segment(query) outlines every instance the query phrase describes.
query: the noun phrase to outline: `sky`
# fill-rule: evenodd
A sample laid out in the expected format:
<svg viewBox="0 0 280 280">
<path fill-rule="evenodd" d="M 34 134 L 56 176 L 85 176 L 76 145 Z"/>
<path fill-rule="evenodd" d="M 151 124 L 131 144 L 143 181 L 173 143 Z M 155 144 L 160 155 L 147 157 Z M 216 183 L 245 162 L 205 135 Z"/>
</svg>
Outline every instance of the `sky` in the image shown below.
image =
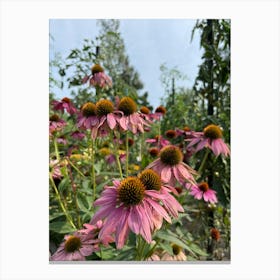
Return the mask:
<svg viewBox="0 0 280 280">
<path fill-rule="evenodd" d="M 175 81 L 176 85 L 192 88 L 193 84 L 198 72 L 198 67 L 201 62 L 202 51 L 199 44 L 200 38 L 197 31 L 191 43 L 191 33 L 196 21 L 188 19 L 122 19 L 120 22 L 120 32 L 125 44 L 126 52 L 130 60 L 131 64 L 139 74 L 141 80 L 144 84 L 144 88 L 139 93 L 149 92 L 148 100 L 154 108 L 161 104 L 160 98 L 164 96 L 165 91 L 160 79 L 160 65 L 165 63 L 169 69 L 175 67 L 183 73 L 188 78 L 183 81 Z M 99 28 L 96 23 L 96 19 L 52 19 L 50 22 L 50 33 L 54 39 L 50 45 L 50 59 L 54 57 L 54 53 L 60 53 L 64 60 L 69 54 L 71 49 L 81 47 L 84 39 L 95 39 L 99 32 Z M 56 96 L 59 98 L 70 96 L 68 89 L 60 90 L 57 89 Z M 58 77 L 57 73 L 53 73 L 54 77 Z"/>
</svg>

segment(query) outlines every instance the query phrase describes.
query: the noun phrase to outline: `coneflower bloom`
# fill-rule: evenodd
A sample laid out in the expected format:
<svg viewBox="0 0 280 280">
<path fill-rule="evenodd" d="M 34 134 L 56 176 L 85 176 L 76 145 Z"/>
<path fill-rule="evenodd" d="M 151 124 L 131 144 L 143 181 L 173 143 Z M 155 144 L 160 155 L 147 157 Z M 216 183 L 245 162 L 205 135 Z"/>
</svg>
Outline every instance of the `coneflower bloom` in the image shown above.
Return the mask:
<svg viewBox="0 0 280 280">
<path fill-rule="evenodd" d="M 51 115 L 49 119 L 49 131 L 51 135 L 54 132 L 59 131 L 64 127 L 66 126 L 66 122 L 62 119 L 56 114 L 52 115 Z"/>
<path fill-rule="evenodd" d="M 51 172 L 53 179 L 60 179 L 62 178 L 62 174 L 60 168 L 59 161 L 57 160 L 50 160 L 50 164 L 49 164 L 51 171 Z"/>
<path fill-rule="evenodd" d="M 187 136 L 191 133 L 191 129 L 187 126 L 183 127 L 185 128 L 179 129 L 177 127 L 176 131 L 177 135 L 183 136 Z"/>
<path fill-rule="evenodd" d="M 152 190 L 146 190 L 144 185 L 140 179 L 136 177 L 129 177 L 121 181 L 113 180 L 113 186 L 106 186 L 99 199 L 93 204 L 100 207 L 94 215 L 90 223 L 94 224 L 101 219 L 105 219 L 104 224 L 99 234 L 99 238 L 103 239 L 102 237 L 115 232 L 115 241 L 118 249 L 123 247 L 127 239 L 130 230 L 136 234 L 140 234 L 148 243 L 152 243 L 152 232 L 158 222 L 152 212 L 156 213 L 170 223 L 171 219 L 165 209 L 160 205 L 159 201 L 163 196 L 156 191 Z"/>
<path fill-rule="evenodd" d="M 96 113 L 98 117 L 98 125 L 93 126 L 92 129 L 92 137 L 95 139 L 97 137 L 98 133 L 104 136 L 108 134 L 110 130 L 113 130 L 118 124 L 123 114 L 119 111 L 115 111 L 113 103 L 109 100 L 104 99 L 100 100 L 96 103 Z"/>
<path fill-rule="evenodd" d="M 153 138 L 150 138 L 145 141 L 146 143 L 150 143 L 150 144 L 158 146 L 159 149 L 160 147 L 160 149 L 166 146 L 171 144 L 169 140 L 166 139 L 160 135 L 161 136 L 157 135 Z"/>
<path fill-rule="evenodd" d="M 93 243 L 94 243 L 95 251 L 98 251 L 99 249 L 99 244 L 101 244 L 101 242 L 104 246 L 108 246 L 110 242 L 111 243 L 114 242 L 114 238 L 111 235 L 103 236 L 103 239 L 99 239 L 98 236 L 99 233 L 103 226 L 103 224 L 102 220 L 98 220 L 96 224 L 93 225 L 89 224 L 84 224 L 85 229 L 82 229 L 77 232 L 89 235 L 92 235 L 94 240 Z"/>
<path fill-rule="evenodd" d="M 107 155 L 105 158 L 105 159 L 108 164 L 112 164 L 116 162 L 116 158 L 115 154 L 109 154 L 111 155 Z M 123 151 L 123 153 L 120 153 L 119 158 L 120 162 L 123 163 L 126 161 L 126 155 Z"/>
<path fill-rule="evenodd" d="M 64 136 L 61 136 L 56 139 L 57 141 L 57 143 L 65 145 L 67 144 L 67 141 Z"/>
<path fill-rule="evenodd" d="M 153 157 L 157 157 L 159 153 L 159 149 L 157 148 L 150 148 L 149 150 L 149 154 Z"/>
<path fill-rule="evenodd" d="M 82 83 L 86 83 L 88 81 L 91 86 L 93 86 L 101 88 L 107 88 L 112 87 L 112 81 L 110 77 L 104 73 L 104 69 L 98 64 L 96 64 L 92 66 L 91 71 L 91 75 L 83 77 Z"/>
<path fill-rule="evenodd" d="M 159 115 L 155 113 L 151 113 L 149 108 L 145 107 L 147 106 L 142 106 L 140 109 L 140 113 L 143 118 L 150 123 L 151 123 L 155 120 L 159 120 L 160 118 L 160 116 Z"/>
<path fill-rule="evenodd" d="M 94 244 L 93 235 L 89 234 L 84 234 L 77 232 L 76 232 L 71 235 L 67 235 L 64 237 L 65 241 L 61 244 L 55 253 L 51 256 L 51 260 L 54 261 L 81 261 L 85 260 L 85 256 L 87 256 L 91 255 L 94 251 Z"/>
<path fill-rule="evenodd" d="M 166 137 L 170 139 L 172 139 L 176 137 L 177 135 L 176 131 L 174 130 L 167 130 L 165 133 Z"/>
<path fill-rule="evenodd" d="M 77 130 L 71 133 L 71 137 L 76 140 L 81 140 L 86 136 L 85 133 L 80 132 L 80 131 Z"/>
<path fill-rule="evenodd" d="M 99 124 L 99 118 L 97 117 L 96 106 L 95 104 L 91 102 L 86 102 L 88 103 L 83 104 L 81 108 L 81 112 L 79 113 L 78 118 L 77 126 L 78 128 L 87 129 L 91 129 Z"/>
<path fill-rule="evenodd" d="M 194 196 L 194 198 L 198 199 L 199 200 L 204 199 L 204 201 L 212 203 L 217 203 L 216 191 L 213 190 L 209 188 L 209 186 L 207 182 L 203 182 L 197 185 L 186 185 L 186 187 L 191 189 L 191 190 L 190 194 Z"/>
<path fill-rule="evenodd" d="M 171 191 L 177 194 L 177 191 L 171 186 L 163 186 L 160 176 L 154 171 L 151 169 L 146 169 L 138 175 L 139 178 L 145 186 L 146 190 L 154 190 L 159 192 L 162 196 L 161 200 L 164 207 L 170 215 L 174 217 L 174 218 L 178 218 L 178 212 L 184 212 L 183 208 L 180 204 L 170 193 Z"/>
<path fill-rule="evenodd" d="M 226 156 L 230 156 L 230 151 L 228 145 L 223 141 L 222 136 L 223 136 L 221 128 L 218 126 L 211 124 L 204 128 L 203 132 L 194 132 L 191 134 L 192 138 L 185 141 L 190 141 L 190 142 L 187 147 L 191 147 L 197 144 L 196 148 L 196 152 L 206 147 L 210 148 L 216 156 L 220 156 L 218 155 L 223 154 Z"/>
<path fill-rule="evenodd" d="M 161 105 L 160 106 L 156 108 L 155 113 L 156 114 L 160 117 L 164 116 L 166 113 L 166 108 Z"/>
<path fill-rule="evenodd" d="M 76 113 L 77 111 L 77 110 L 72 103 L 71 99 L 65 97 L 60 101 L 55 100 L 52 102 L 53 108 L 53 110 L 58 111 L 60 110 L 63 114 L 65 110 L 71 115 Z"/>
<path fill-rule="evenodd" d="M 126 131 L 128 130 L 133 132 L 135 134 L 139 131 L 143 133 L 144 131 L 145 126 L 149 127 L 149 125 L 146 120 L 142 117 L 142 115 L 137 112 L 137 106 L 133 99 L 129 97 L 123 97 L 120 101 L 118 105 L 118 110 L 122 112 L 123 116 L 119 119 L 119 124 L 122 129 Z"/>
<path fill-rule="evenodd" d="M 162 261 L 186 261 L 187 259 L 187 258 L 183 251 L 181 247 L 176 244 L 173 244 L 172 247 L 173 255 L 168 254 L 170 253 L 165 252 L 161 258 Z"/>
<path fill-rule="evenodd" d="M 187 181 L 195 184 L 195 179 L 194 181 L 193 175 L 197 173 L 193 169 L 181 160 L 183 160 L 183 155 L 181 151 L 178 147 L 172 145 L 168 145 L 161 149 L 159 156 L 159 158 L 154 161 L 145 168 L 148 169 L 152 169 L 157 172 L 160 176 L 163 182 L 175 187 L 176 179 L 181 185 Z"/>
</svg>

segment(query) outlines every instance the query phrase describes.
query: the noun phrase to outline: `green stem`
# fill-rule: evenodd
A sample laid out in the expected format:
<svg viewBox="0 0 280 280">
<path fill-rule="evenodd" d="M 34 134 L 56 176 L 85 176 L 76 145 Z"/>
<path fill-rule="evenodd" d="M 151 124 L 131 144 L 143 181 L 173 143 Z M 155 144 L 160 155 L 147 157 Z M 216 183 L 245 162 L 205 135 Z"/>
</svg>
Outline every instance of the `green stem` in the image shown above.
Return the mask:
<svg viewBox="0 0 280 280">
<path fill-rule="evenodd" d="M 55 192 L 56 196 L 61 208 L 65 215 L 68 221 L 74 229 L 77 229 L 73 222 L 73 221 L 71 217 L 67 211 L 64 205 L 63 204 L 61 197 L 55 184 L 51 174 L 50 175 L 50 181 L 53 188 Z"/>
<path fill-rule="evenodd" d="M 126 133 L 126 177 L 128 177 L 128 172 L 129 160 L 129 156 L 128 141 L 128 130 Z"/>
<path fill-rule="evenodd" d="M 77 199 L 77 192 L 75 189 L 74 194 L 75 205 L 77 218 L 78 226 L 79 228 L 83 227 L 81 225 L 80 213 L 78 204 Z"/>
<path fill-rule="evenodd" d="M 69 160 L 71 159 L 68 159 L 69 164 L 84 178 L 86 178 L 86 176 Z"/>
<path fill-rule="evenodd" d="M 57 160 L 60 161 L 60 157 L 57 143 L 57 139 L 55 136 L 53 139 L 55 151 L 56 157 Z"/>
<path fill-rule="evenodd" d="M 141 260 L 139 261 L 143 260 L 143 252 L 146 244 L 145 240 L 142 239 L 141 235 L 138 235 L 137 238 L 138 240 L 137 245 L 137 249 L 136 260 Z"/>
<path fill-rule="evenodd" d="M 143 149 L 145 136 L 145 132 L 144 131 L 141 135 L 140 148 L 140 161 L 142 164 L 143 153 Z"/>
<path fill-rule="evenodd" d="M 204 170 L 205 166 L 210 150 L 208 149 L 207 149 L 201 164 L 198 170 L 198 178 L 202 177 L 201 176 L 202 171 Z"/>
<path fill-rule="evenodd" d="M 119 143 L 119 136 L 117 136 L 117 144 L 115 145 L 113 144 L 114 153 L 118 167 L 121 179 L 123 179 L 123 176 L 122 169 L 118 153 Z M 112 144 L 113 142 L 113 136 L 112 138 Z M 118 135 L 117 132 L 116 134 Z"/>
<path fill-rule="evenodd" d="M 160 143 L 161 129 L 161 119 L 159 120 L 158 133 L 158 149 L 160 149 Z"/>
<path fill-rule="evenodd" d="M 151 256 L 153 254 L 154 250 L 158 244 L 158 239 L 155 244 L 153 246 L 149 251 L 146 257 L 147 258 Z"/>
<path fill-rule="evenodd" d="M 91 141 L 91 147 L 92 151 L 91 151 L 92 167 L 92 177 L 93 193 L 93 202 L 95 201 L 96 191 L 96 177 L 94 164 L 95 160 L 95 141 L 93 138 Z"/>
</svg>

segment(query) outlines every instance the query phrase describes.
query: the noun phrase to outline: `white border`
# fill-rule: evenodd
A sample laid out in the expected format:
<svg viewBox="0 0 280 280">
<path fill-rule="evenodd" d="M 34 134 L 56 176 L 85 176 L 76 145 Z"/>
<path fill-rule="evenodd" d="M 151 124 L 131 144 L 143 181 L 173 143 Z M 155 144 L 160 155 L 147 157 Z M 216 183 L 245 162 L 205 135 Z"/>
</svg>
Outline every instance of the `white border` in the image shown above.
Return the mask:
<svg viewBox="0 0 280 280">
<path fill-rule="evenodd" d="M 1 191 L 0 196 L 1 218 L 0 273 L 1 279 L 123 279 L 279 279 L 279 175 L 279 48 L 279 1 L 105 1 L 101 2 L 93 1 L 8 1 L 1 1 L 1 178 Z M 48 167 L 48 28 L 48 18 L 231 18 L 232 22 L 232 257 L 231 264 L 221 265 L 112 265 L 49 265 L 48 260 L 48 191 L 46 171 Z"/>
</svg>

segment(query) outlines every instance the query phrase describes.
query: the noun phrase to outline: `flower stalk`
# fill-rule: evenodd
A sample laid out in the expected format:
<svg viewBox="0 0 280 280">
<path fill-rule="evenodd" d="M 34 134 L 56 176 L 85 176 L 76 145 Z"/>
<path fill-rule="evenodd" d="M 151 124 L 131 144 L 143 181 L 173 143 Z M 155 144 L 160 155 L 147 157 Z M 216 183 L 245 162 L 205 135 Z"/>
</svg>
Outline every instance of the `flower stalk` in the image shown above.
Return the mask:
<svg viewBox="0 0 280 280">
<path fill-rule="evenodd" d="M 95 140 L 93 139 L 91 139 L 91 153 L 92 169 L 92 177 L 93 193 L 93 202 L 95 201 L 96 193 L 96 181 L 95 166 L 94 167 L 95 163 Z"/>
<path fill-rule="evenodd" d="M 198 170 L 198 178 L 201 177 L 202 171 L 204 170 L 208 157 L 208 156 L 210 152 L 210 151 L 208 148 L 205 153 L 204 157 Z"/>
<path fill-rule="evenodd" d="M 66 217 L 66 218 L 70 224 L 74 229 L 77 229 L 70 215 L 66 209 L 62 201 L 61 197 L 55 184 L 51 174 L 50 175 L 50 181 L 53 188 L 55 192 L 56 196 L 61 208 L 64 213 Z"/>
<path fill-rule="evenodd" d="M 128 173 L 129 159 L 129 152 L 128 145 L 129 147 L 128 142 L 128 131 L 126 131 L 126 177 L 128 177 Z"/>
</svg>

